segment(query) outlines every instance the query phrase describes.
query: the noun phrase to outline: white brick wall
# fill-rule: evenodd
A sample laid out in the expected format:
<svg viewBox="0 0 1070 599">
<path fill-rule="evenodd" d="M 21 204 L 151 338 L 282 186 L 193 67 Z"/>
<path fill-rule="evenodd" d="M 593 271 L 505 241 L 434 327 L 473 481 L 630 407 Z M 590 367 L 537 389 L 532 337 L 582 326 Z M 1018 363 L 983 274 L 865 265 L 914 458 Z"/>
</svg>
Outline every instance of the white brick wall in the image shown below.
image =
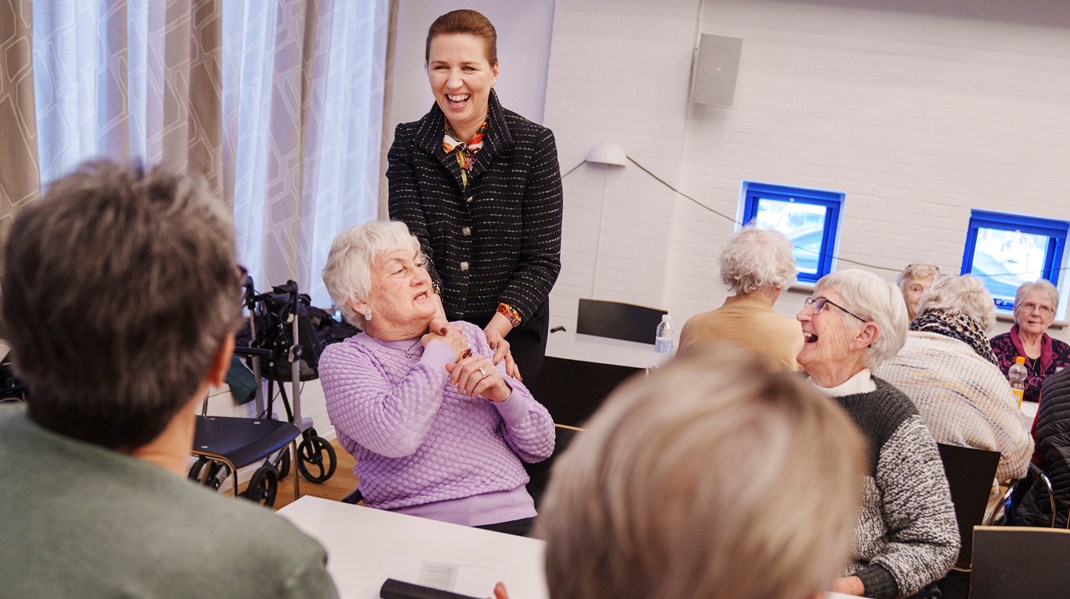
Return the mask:
<svg viewBox="0 0 1070 599">
<path fill-rule="evenodd" d="M 736 216 L 742 179 L 843 191 L 847 194 L 839 251 L 843 257 L 895 269 L 913 261 L 933 261 L 947 272 L 958 272 L 971 207 L 1070 220 L 1070 116 L 1070 7 L 1060 0 L 1028 0 L 1012 3 L 945 0 L 937 4 L 886 0 L 699 0 L 651 3 L 640 0 L 570 0 L 557 5 L 546 94 L 546 123 L 556 131 L 563 169 L 575 165 L 596 144 L 612 140 L 661 177 L 718 211 Z M 720 304 L 726 292 L 717 277 L 717 256 L 733 224 L 673 195 L 636 168 L 585 166 L 566 180 L 564 270 L 552 297 L 553 324 L 573 324 L 576 297 L 596 296 L 670 308 L 677 322 Z M 698 31 L 744 39 L 734 106 L 694 106 L 687 101 L 692 48 Z M 777 308 L 791 314 L 801 306 L 802 294 L 786 294 Z M 597 280 L 592 280 L 596 252 L 599 264 Z M 592 246 L 601 225 L 601 246 Z M 600 212 L 604 189 L 608 212 Z M 879 271 L 891 281 L 895 272 Z"/>
<path fill-rule="evenodd" d="M 638 0 L 573 0 L 557 2 L 546 94 L 545 123 L 555 131 L 563 172 L 581 162 L 592 147 L 605 142 L 617 143 L 631 156 L 675 185 L 680 172 L 687 119 L 690 64 L 700 5 L 698 0 L 665 0 L 655 3 Z M 562 274 L 551 297 L 551 324 L 574 328 L 578 297 L 592 297 L 662 307 L 667 305 L 666 284 L 675 195 L 634 166 L 621 167 L 586 164 L 566 179 Z"/>
<path fill-rule="evenodd" d="M 958 272 L 971 207 L 1070 220 L 1070 6 L 1063 0 L 943 0 L 938 3 L 907 0 L 559 0 L 554 8 L 543 122 L 556 132 L 563 171 L 577 165 L 596 144 L 615 141 L 631 156 L 689 195 L 730 216 L 736 216 L 742 179 L 843 191 L 847 194 L 839 253 L 846 258 L 896 269 L 912 261 L 934 261 L 946 272 Z M 727 292 L 718 280 L 717 258 L 733 224 L 676 196 L 635 167 L 584 166 L 566 179 L 562 275 L 551 297 L 552 324 L 574 325 L 577 298 L 591 296 L 668 308 L 678 324 L 694 313 L 718 306 Z M 688 101 L 692 51 L 699 31 L 744 39 L 734 106 L 698 106 Z M 531 19 L 527 3 L 495 3 L 493 19 L 506 46 L 509 22 Z M 418 77 L 395 72 L 394 107 L 421 93 L 420 106 L 430 101 L 422 78 L 412 92 L 398 90 L 397 79 Z M 804 297 L 791 292 L 778 303 L 778 310 L 794 314 Z M 535 86 L 541 74 L 526 71 L 525 80 Z M 422 46 L 422 38 L 398 43 Z M 1070 342 L 1070 332 L 1054 334 Z M 880 272 L 891 281 L 895 272 Z"/>
</svg>

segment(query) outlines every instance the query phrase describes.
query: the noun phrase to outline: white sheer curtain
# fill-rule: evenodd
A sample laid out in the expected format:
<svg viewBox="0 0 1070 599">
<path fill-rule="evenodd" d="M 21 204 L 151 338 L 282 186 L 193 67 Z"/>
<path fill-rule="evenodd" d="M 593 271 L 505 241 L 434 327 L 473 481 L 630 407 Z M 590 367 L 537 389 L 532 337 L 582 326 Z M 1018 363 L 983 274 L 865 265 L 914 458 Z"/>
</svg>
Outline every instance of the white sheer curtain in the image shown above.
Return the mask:
<svg viewBox="0 0 1070 599">
<path fill-rule="evenodd" d="M 302 289 L 309 290 L 318 306 L 330 303 L 319 275 L 334 235 L 342 228 L 376 218 L 388 11 L 387 2 L 292 2 L 267 0 L 226 3 L 223 8 L 223 57 L 224 189 L 234 204 L 240 256 L 261 287 L 295 278 Z"/>
<path fill-rule="evenodd" d="M 261 289 L 295 278 L 318 306 L 330 303 L 319 276 L 333 236 L 343 228 L 377 217 L 385 62 L 389 0 L 13 0 L 32 13 L 34 86 L 40 178 L 43 185 L 90 157 L 164 162 L 202 174 L 234 209 L 240 261 L 247 266 Z"/>
</svg>

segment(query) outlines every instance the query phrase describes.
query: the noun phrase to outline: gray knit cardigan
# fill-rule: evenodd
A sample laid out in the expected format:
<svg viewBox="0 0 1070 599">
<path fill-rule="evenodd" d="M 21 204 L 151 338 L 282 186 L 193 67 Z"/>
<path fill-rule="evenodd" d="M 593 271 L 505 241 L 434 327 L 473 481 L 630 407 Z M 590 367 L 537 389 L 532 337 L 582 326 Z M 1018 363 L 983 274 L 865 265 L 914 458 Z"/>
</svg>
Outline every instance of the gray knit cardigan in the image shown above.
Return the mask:
<svg viewBox="0 0 1070 599">
<path fill-rule="evenodd" d="M 960 539 L 948 485 L 936 444 L 911 402 L 904 394 L 884 380 L 874 377 L 876 391 L 836 397 L 869 441 L 871 472 L 866 476 L 863 502 L 858 519 L 854 560 L 843 574 L 859 576 L 865 585 L 865 596 L 875 599 L 888 599 L 908 596 L 944 576 L 959 555 Z"/>
</svg>

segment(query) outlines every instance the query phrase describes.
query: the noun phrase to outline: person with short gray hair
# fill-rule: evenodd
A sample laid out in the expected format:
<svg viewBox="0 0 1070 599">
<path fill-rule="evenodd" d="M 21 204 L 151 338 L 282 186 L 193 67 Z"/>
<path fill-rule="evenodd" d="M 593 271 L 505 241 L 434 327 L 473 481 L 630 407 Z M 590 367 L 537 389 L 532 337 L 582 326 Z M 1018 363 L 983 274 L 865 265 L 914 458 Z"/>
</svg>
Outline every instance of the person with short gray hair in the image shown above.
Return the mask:
<svg viewBox="0 0 1070 599">
<path fill-rule="evenodd" d="M 991 338 L 991 346 L 998 360 L 998 366 L 1005 375 L 1018 356 L 1024 357 L 1028 374 L 1026 380 L 1023 401 L 1039 401 L 1040 390 L 1044 380 L 1056 372 L 1070 366 L 1070 344 L 1051 337 L 1047 331 L 1054 321 L 1059 302 L 1058 290 L 1051 282 L 1041 279 L 1034 282 L 1023 283 L 1016 291 L 1013 312 L 1015 323 L 1008 332 Z"/>
<path fill-rule="evenodd" d="M 529 479 L 522 462 L 538 462 L 552 454 L 556 434 L 550 414 L 510 372 L 506 360 L 495 365 L 489 341 L 476 324 L 458 320 L 438 330 L 430 330 L 439 307 L 418 241 L 403 222 L 373 221 L 345 230 L 334 239 L 323 273 L 324 282 L 333 300 L 349 321 L 365 330 L 325 349 L 318 364 L 328 413 L 342 446 L 356 458 L 355 471 L 366 506 L 464 525 L 526 535 L 537 512 L 526 485 Z"/>
<path fill-rule="evenodd" d="M 685 353 L 700 345 L 716 341 L 734 343 L 763 355 L 775 367 L 788 370 L 799 370 L 795 357 L 802 346 L 801 331 L 797 322 L 787 316 L 775 313 L 773 307 L 783 291 L 795 281 L 796 269 L 791 242 L 780 232 L 747 226 L 734 234 L 721 254 L 720 262 L 722 282 L 735 294 L 726 299 L 720 308 L 691 317 L 684 325 L 680 339 L 680 354 Z"/>
<path fill-rule="evenodd" d="M 903 296 L 908 312 L 908 319 L 913 320 L 919 312 L 918 308 L 921 297 L 925 290 L 932 286 L 940 276 L 939 268 L 932 264 L 922 263 L 908 264 L 897 276 L 896 282 Z"/>
<path fill-rule="evenodd" d="M 813 385 L 845 408 L 870 442 L 870 471 L 865 478 L 864 502 L 858 516 L 855 555 L 831 590 L 876 599 L 907 597 L 944 576 L 958 555 L 960 540 L 950 493 L 936 444 L 909 398 L 888 382 L 872 375 L 872 370 L 895 356 L 904 343 L 907 330 L 906 308 L 898 289 L 874 274 L 859 270 L 843 270 L 822 277 L 798 314 L 805 343 L 797 358 Z"/>
<path fill-rule="evenodd" d="M 24 207 L 9 230 L 4 250 L 0 313 L 18 374 L 30 385 L 27 406 L 0 406 L 0 538 L 11 548 L 0 562 L 0 584 L 5 595 L 44 597 L 249 597 L 336 597 L 323 547 L 280 517 L 243 500 L 225 497 L 185 480 L 194 435 L 195 414 L 210 387 L 223 385 L 241 318 L 241 290 L 232 223 L 222 200 L 211 196 L 197 179 L 156 167 L 148 172 L 107 162 L 89 162 L 49 185 L 43 198 Z"/>
<path fill-rule="evenodd" d="M 1000 452 L 1000 460 L 992 486 L 986 518 L 998 508 L 1003 492 L 1002 481 L 1022 478 L 1027 472 L 1034 445 L 1005 375 L 998 369 L 986 333 L 995 321 L 994 301 L 981 280 L 971 274 L 941 278 L 924 293 L 919 315 L 912 321 L 906 343 L 896 356 L 875 370 L 875 374 L 893 385 L 909 397 L 936 441 L 952 445 Z"/>
</svg>

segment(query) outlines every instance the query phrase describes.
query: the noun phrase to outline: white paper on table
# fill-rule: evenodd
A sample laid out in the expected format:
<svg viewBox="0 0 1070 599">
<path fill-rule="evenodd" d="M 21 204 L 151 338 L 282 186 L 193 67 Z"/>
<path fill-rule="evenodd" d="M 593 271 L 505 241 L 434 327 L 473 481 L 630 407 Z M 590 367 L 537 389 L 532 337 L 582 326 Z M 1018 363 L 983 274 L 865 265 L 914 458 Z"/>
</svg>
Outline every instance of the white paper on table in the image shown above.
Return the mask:
<svg viewBox="0 0 1070 599">
<path fill-rule="evenodd" d="M 461 563 L 438 560 L 420 559 L 411 555 L 393 553 L 383 555 L 377 570 L 378 582 L 373 597 L 378 598 L 378 588 L 388 578 L 476 597 L 487 597 L 492 595 L 495 584 L 499 581 L 506 579 L 508 573 L 501 568 L 486 564 Z"/>
</svg>

